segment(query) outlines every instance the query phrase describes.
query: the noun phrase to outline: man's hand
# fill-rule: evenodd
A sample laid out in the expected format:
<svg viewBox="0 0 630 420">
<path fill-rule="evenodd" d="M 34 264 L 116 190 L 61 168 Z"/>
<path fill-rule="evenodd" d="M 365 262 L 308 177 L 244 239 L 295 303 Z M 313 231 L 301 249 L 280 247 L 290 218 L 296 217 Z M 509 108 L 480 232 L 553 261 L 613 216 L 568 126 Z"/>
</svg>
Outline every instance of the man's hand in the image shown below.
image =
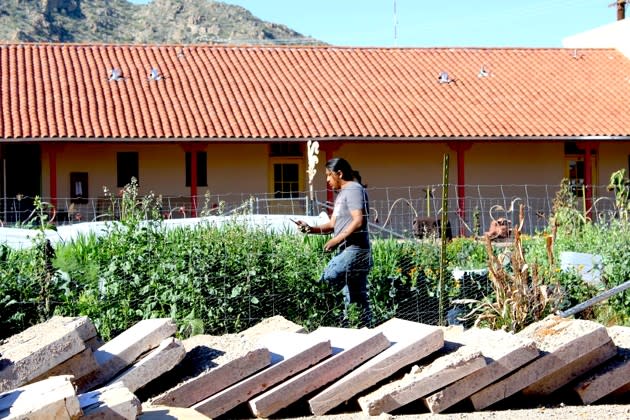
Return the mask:
<svg viewBox="0 0 630 420">
<path fill-rule="evenodd" d="M 333 252 L 338 246 L 340 241 L 337 238 L 333 237 L 329 241 L 328 240 L 324 246 L 324 251 L 327 252 Z"/>
<path fill-rule="evenodd" d="M 299 231 L 306 234 L 310 233 L 312 229 L 307 223 L 301 220 L 297 220 L 299 221 L 293 221 L 295 222 Z"/>
</svg>

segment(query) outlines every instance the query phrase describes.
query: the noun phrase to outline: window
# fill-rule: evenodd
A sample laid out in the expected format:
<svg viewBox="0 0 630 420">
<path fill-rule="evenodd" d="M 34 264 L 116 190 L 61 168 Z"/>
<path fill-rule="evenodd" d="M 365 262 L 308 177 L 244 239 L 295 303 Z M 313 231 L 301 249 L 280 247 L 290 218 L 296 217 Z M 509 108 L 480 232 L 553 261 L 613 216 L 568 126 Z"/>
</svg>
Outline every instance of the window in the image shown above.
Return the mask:
<svg viewBox="0 0 630 420">
<path fill-rule="evenodd" d="M 303 157 L 302 149 L 302 145 L 299 143 L 272 143 L 270 146 L 270 157 Z"/>
<path fill-rule="evenodd" d="M 197 186 L 207 186 L 207 152 L 196 152 L 197 166 Z M 185 152 L 185 158 L 186 176 L 185 185 L 190 188 L 191 184 L 191 152 Z"/>
<path fill-rule="evenodd" d="M 297 163 L 273 163 L 273 190 L 275 198 L 293 198 L 299 196 L 299 180 L 300 182 L 299 171 L 300 165 Z"/>
<path fill-rule="evenodd" d="M 303 143 L 297 142 L 286 142 L 284 143 L 272 143 L 269 150 L 271 175 L 270 188 L 275 198 L 283 199 L 300 197 L 300 194 L 304 170 L 303 165 Z"/>
<path fill-rule="evenodd" d="M 132 177 L 137 179 L 139 185 L 139 157 L 138 152 L 117 152 L 117 187 L 124 187 L 131 182 Z"/>
</svg>

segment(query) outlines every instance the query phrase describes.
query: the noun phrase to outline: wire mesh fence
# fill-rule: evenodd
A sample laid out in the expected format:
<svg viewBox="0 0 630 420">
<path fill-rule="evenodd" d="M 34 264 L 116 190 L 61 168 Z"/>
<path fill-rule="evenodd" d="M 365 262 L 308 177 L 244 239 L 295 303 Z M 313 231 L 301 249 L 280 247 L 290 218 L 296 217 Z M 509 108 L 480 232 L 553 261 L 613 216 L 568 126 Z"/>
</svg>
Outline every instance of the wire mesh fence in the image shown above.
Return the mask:
<svg viewBox="0 0 630 420">
<path fill-rule="evenodd" d="M 556 185 L 470 185 L 464 186 L 448 185 L 447 218 L 451 233 L 455 236 L 480 236 L 489 229 L 493 220 L 504 218 L 512 226 L 518 222 L 520 204 L 525 208 L 525 223 L 522 229 L 523 233 L 533 234 L 545 228 L 553 211 L 553 201 L 560 187 Z M 331 211 L 332 203 L 327 201 L 328 195 L 327 190 L 315 190 L 312 196 L 305 192 L 296 192 L 292 198 L 278 198 L 272 193 L 247 194 L 243 193 L 209 194 L 197 197 L 183 196 L 158 196 L 161 217 L 167 219 L 209 215 L 254 214 L 272 214 L 305 215 Z M 436 221 L 441 217 L 443 185 L 417 185 L 401 187 L 369 188 L 371 214 L 370 219 L 373 235 L 405 238 L 417 237 L 419 232 L 414 232 L 414 224 L 419 219 Z M 117 220 L 120 216 L 120 205 L 122 198 L 109 196 L 84 199 L 79 203 L 69 198 L 42 198 L 49 220 L 58 225 L 103 220 Z M 588 202 L 582 191 L 575 191 L 575 207 L 593 220 L 604 222 L 615 216 L 615 196 L 604 186 L 596 186 L 592 188 L 592 199 Z M 36 216 L 34 209 L 34 197 L 5 197 L 0 204 L 3 225 L 23 224 Z M 465 191 L 465 196 L 457 196 L 460 191 Z"/>
<path fill-rule="evenodd" d="M 295 302 L 304 301 L 306 294 L 302 291 L 289 291 L 284 281 L 270 280 L 263 285 L 252 287 L 245 285 L 237 292 L 233 280 L 208 273 L 201 280 L 214 286 L 198 290 L 199 296 L 177 282 L 177 276 L 159 279 L 163 284 L 163 289 L 173 289 L 168 292 L 173 300 L 145 291 L 139 291 L 155 281 L 142 274 L 137 266 L 135 274 L 121 268 L 109 273 L 105 277 L 117 279 L 115 285 L 101 279 L 97 290 L 86 291 L 81 298 L 87 308 L 89 297 L 99 299 L 89 305 L 98 305 L 98 316 L 108 317 L 110 322 L 119 317 L 129 320 L 136 318 L 172 316 L 185 324 L 186 318 L 182 313 L 195 314 L 199 317 L 211 319 L 200 331 L 211 334 L 234 333 L 275 316 L 282 316 L 306 326 L 306 315 L 295 310 L 300 306 Z M 438 291 L 434 283 L 427 280 L 420 280 L 415 286 L 402 282 L 400 278 L 370 276 L 368 289 L 372 313 L 372 325 L 377 325 L 393 317 L 431 325 L 472 325 L 472 320 L 466 321 L 460 319 L 469 309 L 455 302 L 462 299 L 482 299 L 492 293 L 492 287 L 486 272 L 481 269 L 463 273 L 456 280 L 450 272 L 446 281 L 459 283 L 457 287 L 450 287 L 444 305 L 440 305 Z M 11 323 L 15 330 L 7 329 L 0 333 L 0 339 L 23 330 L 38 320 L 43 321 L 41 317 L 44 303 L 51 316 L 60 307 L 67 307 L 59 313 L 64 313 L 78 302 L 70 302 L 57 295 L 42 301 L 43 296 L 28 288 L 28 274 L 23 272 L 19 276 L 24 288 L 20 294 L 21 299 L 16 298 L 0 303 L 0 311 L 3 315 L 3 323 Z M 311 301 L 301 303 L 320 310 L 321 317 L 315 321 L 315 325 L 346 327 L 357 323 L 349 324 L 343 293 L 329 286 L 317 286 L 318 296 Z M 132 293 L 122 298 L 120 294 L 113 295 L 108 292 L 110 287 L 128 288 L 139 282 L 138 293 Z M 71 282 L 64 284 L 64 273 L 58 273 L 57 287 L 79 287 Z M 309 282 L 318 283 L 317 279 L 304 279 L 302 285 L 309 288 Z M 13 270 L 1 266 L 9 263 L 1 262 L 0 271 L 7 273 Z M 159 313 L 146 309 L 154 306 L 167 313 Z M 415 267 L 402 265 L 401 272 L 410 271 Z M 182 296 L 174 297 L 185 293 L 189 294 L 186 301 L 182 301 Z M 3 286 L 7 298 L 11 297 L 9 291 Z M 130 312 L 124 317 L 120 315 L 126 309 Z M 206 308 L 207 314 L 200 313 L 200 308 Z M 190 286 L 201 279 L 190 280 Z M 383 290 L 387 298 L 383 300 Z M 181 278 L 189 277 L 182 273 Z M 355 316 L 355 322 L 361 315 Z"/>
</svg>

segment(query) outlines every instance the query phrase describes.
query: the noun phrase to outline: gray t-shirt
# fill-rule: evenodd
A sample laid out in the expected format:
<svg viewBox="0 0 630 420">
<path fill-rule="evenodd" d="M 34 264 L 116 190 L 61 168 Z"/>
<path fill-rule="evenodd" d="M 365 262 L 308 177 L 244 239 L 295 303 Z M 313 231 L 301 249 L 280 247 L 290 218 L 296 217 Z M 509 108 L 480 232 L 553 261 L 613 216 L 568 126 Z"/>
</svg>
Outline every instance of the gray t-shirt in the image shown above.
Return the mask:
<svg viewBox="0 0 630 420">
<path fill-rule="evenodd" d="M 361 210 L 363 215 L 363 221 L 361 227 L 347 238 L 344 243 L 340 244 L 341 248 L 352 246 L 356 246 L 365 249 L 370 249 L 368 229 L 368 211 L 369 207 L 367 194 L 364 187 L 357 182 L 352 181 L 340 190 L 335 200 L 333 215 L 336 217 L 334 229 L 334 235 L 336 236 L 348 226 L 352 220 L 351 213 L 352 210 Z"/>
</svg>

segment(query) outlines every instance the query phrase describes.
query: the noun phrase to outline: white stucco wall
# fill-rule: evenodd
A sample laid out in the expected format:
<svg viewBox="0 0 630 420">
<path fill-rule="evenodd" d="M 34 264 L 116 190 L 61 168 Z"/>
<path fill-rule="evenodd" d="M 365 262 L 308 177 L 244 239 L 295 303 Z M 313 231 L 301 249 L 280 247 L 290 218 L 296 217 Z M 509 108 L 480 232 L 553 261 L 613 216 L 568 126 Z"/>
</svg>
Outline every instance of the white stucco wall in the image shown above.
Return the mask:
<svg viewBox="0 0 630 420">
<path fill-rule="evenodd" d="M 562 40 L 562 45 L 567 48 L 616 48 L 625 55 L 630 58 L 630 19 L 626 19 L 618 21 L 584 32 L 567 37 Z"/>
</svg>

